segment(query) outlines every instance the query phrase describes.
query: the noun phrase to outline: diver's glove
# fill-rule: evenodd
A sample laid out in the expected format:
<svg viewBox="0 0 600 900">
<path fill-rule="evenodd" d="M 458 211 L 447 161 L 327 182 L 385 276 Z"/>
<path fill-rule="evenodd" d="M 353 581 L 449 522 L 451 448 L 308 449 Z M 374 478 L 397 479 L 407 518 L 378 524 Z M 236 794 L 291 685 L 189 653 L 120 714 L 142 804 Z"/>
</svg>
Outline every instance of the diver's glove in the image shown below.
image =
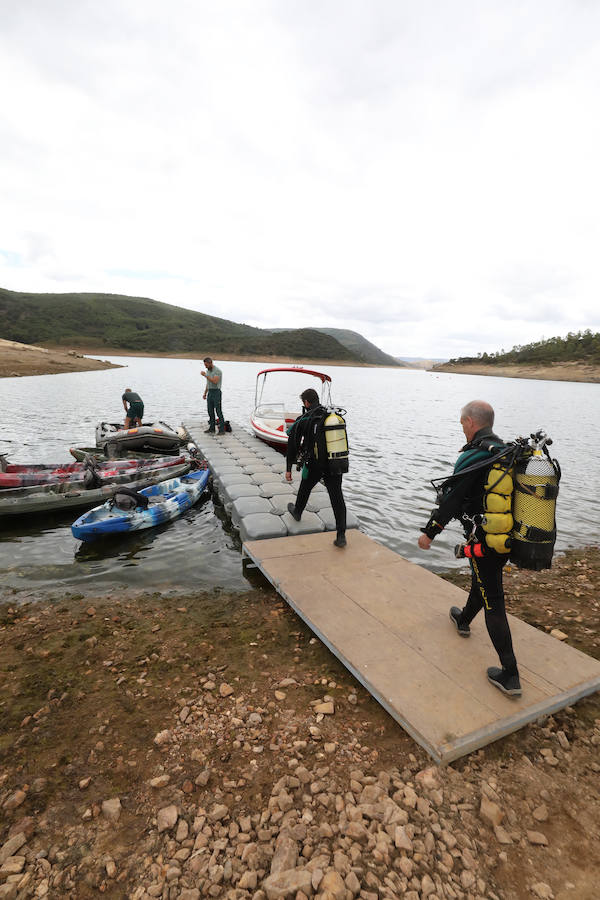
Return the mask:
<svg viewBox="0 0 600 900">
<path fill-rule="evenodd" d="M 434 509 L 429 520 L 425 526 L 420 529 L 420 531 L 427 535 L 432 540 L 439 534 L 442 532 L 444 526 L 439 523 L 434 517 L 438 513 L 438 509 Z"/>
</svg>

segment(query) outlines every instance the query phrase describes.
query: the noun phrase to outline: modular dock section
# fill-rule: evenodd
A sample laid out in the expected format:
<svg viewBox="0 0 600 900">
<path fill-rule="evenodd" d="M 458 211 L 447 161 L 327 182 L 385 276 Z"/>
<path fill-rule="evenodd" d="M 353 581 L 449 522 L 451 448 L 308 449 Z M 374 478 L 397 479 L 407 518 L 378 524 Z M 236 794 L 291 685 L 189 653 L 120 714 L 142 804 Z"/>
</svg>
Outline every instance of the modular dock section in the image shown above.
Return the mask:
<svg viewBox="0 0 600 900">
<path fill-rule="evenodd" d="M 285 456 L 234 422 L 232 432 L 222 436 L 206 433 L 206 419 L 193 419 L 184 423 L 186 431 L 208 463 L 213 477 L 213 486 L 234 526 L 239 529 L 241 541 L 273 538 L 335 530 L 335 520 L 327 492 L 322 484 L 317 484 L 313 490 L 301 520 L 297 523 L 287 510 L 288 503 L 294 501 L 300 480 L 300 473 L 294 469 L 292 485 L 285 480 Z M 349 509 L 346 523 L 349 529 L 358 528 L 359 522 Z"/>
<path fill-rule="evenodd" d="M 522 698 L 508 698 L 486 680 L 486 667 L 499 664 L 488 637 L 482 613 L 471 625 L 471 638 L 460 638 L 448 617 L 450 605 L 464 606 L 466 593 L 357 531 L 349 534 L 345 550 L 333 548 L 330 535 L 316 533 L 280 539 L 245 541 L 242 553 L 254 562 L 280 594 L 317 635 L 396 720 L 439 763 L 447 763 L 515 731 L 526 724 L 569 705 L 600 688 L 600 662 L 509 615 L 523 690 Z"/>
</svg>

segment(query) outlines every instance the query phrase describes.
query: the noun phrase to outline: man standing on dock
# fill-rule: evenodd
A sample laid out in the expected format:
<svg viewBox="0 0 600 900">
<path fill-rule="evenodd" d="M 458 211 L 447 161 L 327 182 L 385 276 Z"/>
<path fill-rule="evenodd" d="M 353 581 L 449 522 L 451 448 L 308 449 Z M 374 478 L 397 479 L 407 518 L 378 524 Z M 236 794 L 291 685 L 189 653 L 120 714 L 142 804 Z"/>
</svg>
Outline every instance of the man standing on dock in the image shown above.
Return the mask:
<svg viewBox="0 0 600 900">
<path fill-rule="evenodd" d="M 485 401 L 471 401 L 461 411 L 460 423 L 467 441 L 455 466 L 455 474 L 465 467 L 465 475 L 454 478 L 441 487 L 437 505 L 418 540 L 419 548 L 428 551 L 433 540 L 453 518 L 458 519 L 464 524 L 466 538 L 471 539 L 483 516 L 485 487 L 490 467 L 485 465 L 486 455 L 490 459 L 503 445 L 492 429 L 494 422 L 494 409 Z M 471 570 L 471 586 L 466 605 L 462 609 L 451 607 L 449 616 L 459 635 L 465 638 L 470 637 L 470 623 L 483 607 L 488 633 L 501 662 L 502 668 L 491 667 L 486 670 L 489 681 L 506 695 L 517 697 L 522 693 L 519 674 L 506 613 L 503 585 L 503 567 L 508 557 L 484 546 L 484 542 L 475 544 L 470 542 L 463 549 L 471 547 L 469 558 Z"/>
<path fill-rule="evenodd" d="M 300 520 L 314 486 L 322 479 L 329 495 L 335 519 L 337 534 L 333 544 L 340 549 L 346 546 L 346 508 L 342 490 L 342 474 L 330 472 L 326 460 L 317 460 L 314 455 L 314 437 L 311 426 L 327 412 L 320 404 L 318 393 L 310 387 L 299 396 L 303 403 L 304 413 L 292 425 L 289 432 L 286 456 L 286 481 L 292 482 L 292 467 L 301 453 L 304 464 L 295 504 L 288 504 L 288 510 L 296 522 Z"/>
<path fill-rule="evenodd" d="M 221 390 L 222 378 L 222 373 L 220 369 L 214 365 L 213 360 L 207 357 L 203 360 L 206 366 L 207 371 L 202 370 L 201 375 L 206 378 L 206 387 L 203 395 L 203 399 L 207 400 L 207 406 L 209 418 L 209 427 L 205 432 L 214 434 L 216 429 L 215 412 L 219 422 L 218 434 L 225 434 L 225 424 L 222 409 L 222 394 Z"/>
</svg>

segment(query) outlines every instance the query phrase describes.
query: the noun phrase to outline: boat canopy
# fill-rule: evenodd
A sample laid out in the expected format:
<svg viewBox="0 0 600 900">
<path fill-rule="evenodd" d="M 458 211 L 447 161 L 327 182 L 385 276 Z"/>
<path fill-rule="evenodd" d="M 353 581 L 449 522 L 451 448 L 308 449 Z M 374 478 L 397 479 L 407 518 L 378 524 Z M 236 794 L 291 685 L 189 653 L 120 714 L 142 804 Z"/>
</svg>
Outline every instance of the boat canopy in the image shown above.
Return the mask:
<svg viewBox="0 0 600 900">
<path fill-rule="evenodd" d="M 331 382 L 331 377 L 325 373 L 307 369 L 302 367 L 279 367 L 275 368 L 271 368 L 263 370 L 258 373 L 257 378 L 261 375 L 273 372 L 293 372 L 310 375 L 319 378 L 323 382 Z"/>
</svg>

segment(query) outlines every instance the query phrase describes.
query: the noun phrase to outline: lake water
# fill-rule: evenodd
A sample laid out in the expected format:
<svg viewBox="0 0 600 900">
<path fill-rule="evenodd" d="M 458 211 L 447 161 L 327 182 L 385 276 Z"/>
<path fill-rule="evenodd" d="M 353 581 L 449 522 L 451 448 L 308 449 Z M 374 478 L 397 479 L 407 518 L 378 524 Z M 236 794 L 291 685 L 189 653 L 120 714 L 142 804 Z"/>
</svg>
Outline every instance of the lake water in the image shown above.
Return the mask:
<svg viewBox="0 0 600 900">
<path fill-rule="evenodd" d="M 429 373 L 413 370 L 322 366 L 332 376 L 332 401 L 346 409 L 352 466 L 343 483 L 347 503 L 360 520 L 364 531 L 410 560 L 437 571 L 466 563 L 454 561 L 452 550 L 461 533 L 457 523 L 447 529 L 428 553 L 417 550 L 416 541 L 435 501 L 429 479 L 449 473 L 464 439 L 458 422 L 460 409 L 469 399 L 484 398 L 496 408 L 496 430 L 505 440 L 543 428 L 555 440 L 552 449 L 564 470 L 557 510 L 559 549 L 599 542 L 600 528 L 597 493 L 600 486 L 600 413 L 599 385 Z M 241 566 L 239 542 L 209 498 L 175 522 L 121 539 L 84 546 L 71 537 L 72 515 L 0 524 L 0 575 L 5 585 L 27 591 L 43 589 L 95 590 L 116 585 L 161 590 L 168 588 L 242 590 L 250 586 Z M 68 446 L 94 444 L 94 427 L 99 420 L 123 421 L 122 392 L 130 386 L 143 396 L 147 421 L 160 419 L 175 426 L 204 410 L 201 361 L 111 357 L 128 368 L 73 374 L 0 379 L 3 432 L 0 448 L 14 463 L 69 461 Z M 232 423 L 247 423 L 254 401 L 256 375 L 264 365 L 245 362 L 218 362 L 223 371 L 223 410 Z M 312 382 L 297 376 L 297 395 Z"/>
</svg>

